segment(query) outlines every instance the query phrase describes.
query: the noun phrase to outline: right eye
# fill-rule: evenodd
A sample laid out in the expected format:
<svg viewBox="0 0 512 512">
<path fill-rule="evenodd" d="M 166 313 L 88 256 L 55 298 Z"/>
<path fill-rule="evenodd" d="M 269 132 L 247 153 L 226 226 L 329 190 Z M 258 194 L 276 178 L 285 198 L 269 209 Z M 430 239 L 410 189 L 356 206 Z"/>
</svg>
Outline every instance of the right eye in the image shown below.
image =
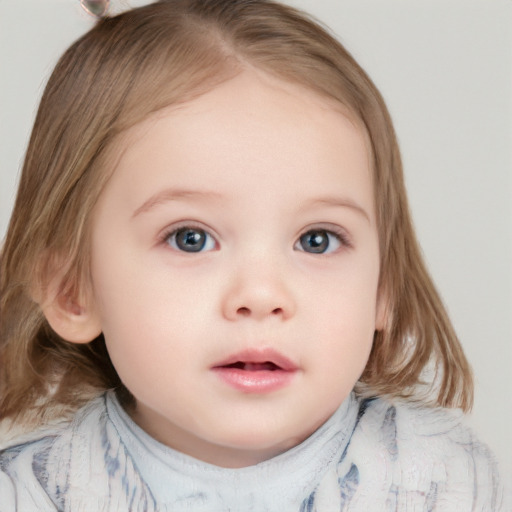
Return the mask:
<svg viewBox="0 0 512 512">
<path fill-rule="evenodd" d="M 295 244 L 296 251 L 298 250 L 313 254 L 327 254 L 336 252 L 343 246 L 347 246 L 348 244 L 341 233 L 337 233 L 331 230 L 323 229 L 311 229 L 304 233 Z"/>
<path fill-rule="evenodd" d="M 214 250 L 216 245 L 213 237 L 206 231 L 200 228 L 188 226 L 184 226 L 174 230 L 165 236 L 166 243 L 174 249 L 181 252 L 196 253 Z"/>
</svg>

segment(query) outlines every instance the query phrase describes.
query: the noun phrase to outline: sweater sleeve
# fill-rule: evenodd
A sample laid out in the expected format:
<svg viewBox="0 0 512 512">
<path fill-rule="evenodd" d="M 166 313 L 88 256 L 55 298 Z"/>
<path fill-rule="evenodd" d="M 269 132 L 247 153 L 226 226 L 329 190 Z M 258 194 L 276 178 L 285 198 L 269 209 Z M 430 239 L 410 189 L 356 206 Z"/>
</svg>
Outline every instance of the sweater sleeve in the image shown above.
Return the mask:
<svg viewBox="0 0 512 512">
<path fill-rule="evenodd" d="M 0 512 L 57 512 L 57 508 L 50 498 L 41 484 L 41 477 L 34 468 L 34 460 L 38 453 L 36 449 L 37 443 L 28 443 L 0 452 Z"/>
<path fill-rule="evenodd" d="M 411 461 L 415 459 L 417 467 L 421 467 L 421 458 L 426 462 L 423 469 L 430 481 L 429 498 L 433 510 L 441 512 L 463 512 L 467 511 L 478 512 L 512 512 L 506 488 L 508 484 L 500 475 L 497 460 L 491 451 L 464 422 L 464 416 L 460 413 L 442 409 L 416 409 L 412 407 L 397 408 L 397 447 L 401 455 L 400 466 L 405 470 L 402 475 L 413 472 L 415 468 Z"/>
<path fill-rule="evenodd" d="M 491 451 L 477 439 L 473 437 L 473 441 L 471 447 L 470 461 L 474 465 L 473 480 L 473 486 L 475 490 L 475 497 L 474 510 L 479 511 L 483 511 L 512 512 L 512 500 L 510 484 L 500 474 L 497 461 Z"/>
<path fill-rule="evenodd" d="M 341 499 L 340 509 L 349 511 L 376 510 L 388 512 L 416 510 L 427 512 L 512 512 L 509 483 L 500 476 L 496 459 L 492 453 L 465 424 L 462 413 L 401 403 L 390 403 L 380 398 L 372 401 L 363 408 L 348 449 L 336 467 Z"/>
<path fill-rule="evenodd" d="M 12 481 L 8 474 L 0 470 L 0 512 L 16 512 L 16 495 L 14 486 Z"/>
</svg>

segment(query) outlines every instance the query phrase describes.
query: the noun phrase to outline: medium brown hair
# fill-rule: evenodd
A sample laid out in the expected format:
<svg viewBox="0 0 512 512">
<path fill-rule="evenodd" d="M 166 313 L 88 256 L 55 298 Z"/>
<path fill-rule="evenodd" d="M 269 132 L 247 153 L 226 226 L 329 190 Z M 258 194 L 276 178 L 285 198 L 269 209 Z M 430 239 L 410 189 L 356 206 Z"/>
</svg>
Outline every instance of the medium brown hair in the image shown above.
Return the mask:
<svg viewBox="0 0 512 512">
<path fill-rule="evenodd" d="M 54 403 L 77 407 L 92 392 L 110 388 L 125 389 L 111 363 L 102 336 L 84 345 L 64 341 L 50 328 L 35 297 L 57 270 L 63 272 L 62 291 L 79 298 L 90 283 L 88 243 L 91 213 L 114 165 L 115 145 L 121 133 L 162 108 L 193 99 L 250 66 L 302 85 L 341 103 L 362 127 L 370 145 L 381 256 L 380 291 L 387 299 L 387 326 L 375 335 L 371 356 L 356 388 L 361 394 L 422 399 L 433 404 L 469 409 L 472 402 L 472 381 L 470 369 L 441 301 L 426 270 L 413 229 L 405 192 L 400 155 L 390 116 L 376 87 L 347 51 L 315 21 L 295 9 L 265 0 L 165 0 L 101 21 L 68 49 L 56 66 L 43 95 L 27 151 L 17 198 L 1 256 L 0 315 L 0 417 L 16 416 Z M 427 369 L 434 372 L 425 383 Z"/>
</svg>

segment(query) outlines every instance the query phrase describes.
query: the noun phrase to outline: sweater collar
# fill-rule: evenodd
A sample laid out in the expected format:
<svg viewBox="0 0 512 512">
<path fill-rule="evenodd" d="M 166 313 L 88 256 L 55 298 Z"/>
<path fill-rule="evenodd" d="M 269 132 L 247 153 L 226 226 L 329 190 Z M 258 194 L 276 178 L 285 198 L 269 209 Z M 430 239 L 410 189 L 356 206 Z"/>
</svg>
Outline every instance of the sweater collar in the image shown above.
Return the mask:
<svg viewBox="0 0 512 512">
<path fill-rule="evenodd" d="M 174 450 L 157 441 L 140 428 L 122 408 L 113 392 L 109 392 L 106 397 L 107 413 L 140 474 L 158 503 L 194 503 L 191 509 L 199 511 L 204 504 L 204 510 L 232 509 L 237 510 L 292 510 L 297 507 L 311 494 L 323 475 L 338 463 L 348 444 L 356 424 L 359 406 L 354 396 L 350 395 L 327 421 L 299 445 L 273 458 L 255 465 L 238 469 L 224 468 L 209 464 Z"/>
</svg>

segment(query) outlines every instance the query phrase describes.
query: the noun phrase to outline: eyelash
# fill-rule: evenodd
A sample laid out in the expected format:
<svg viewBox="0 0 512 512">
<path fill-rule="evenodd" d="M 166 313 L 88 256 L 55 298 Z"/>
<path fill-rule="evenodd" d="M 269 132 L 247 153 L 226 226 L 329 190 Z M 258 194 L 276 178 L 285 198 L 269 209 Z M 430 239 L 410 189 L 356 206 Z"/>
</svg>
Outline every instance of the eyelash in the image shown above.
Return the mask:
<svg viewBox="0 0 512 512">
<path fill-rule="evenodd" d="M 299 251 L 318 256 L 328 256 L 335 253 L 352 248 L 352 243 L 346 231 L 337 226 L 330 225 L 327 227 L 322 225 L 310 227 L 303 231 L 294 245 L 294 249 Z M 307 251 L 302 244 L 303 240 L 314 241 L 318 243 L 317 238 L 315 241 L 315 233 L 323 237 L 327 234 L 327 244 L 323 250 L 315 251 L 316 250 Z M 333 248 L 332 237 L 338 245 Z M 311 247 L 309 248 L 313 249 L 316 247 Z"/>
<path fill-rule="evenodd" d="M 336 226 L 325 227 L 320 225 L 306 228 L 299 236 L 294 245 L 294 249 L 305 253 L 319 255 L 326 255 L 337 252 L 341 249 L 349 249 L 353 247 L 351 240 L 346 231 Z M 176 237 L 180 231 L 189 229 L 191 231 L 201 231 L 205 233 L 207 237 L 211 239 L 215 247 L 208 249 L 207 252 L 218 248 L 218 242 L 208 229 L 193 222 L 184 222 L 184 223 L 173 227 L 165 231 L 159 238 L 159 242 L 170 247 L 174 250 L 178 252 L 193 254 L 203 252 L 204 247 L 207 243 L 207 241 L 196 251 L 185 251 L 176 246 L 172 246 L 170 242 L 171 237 Z M 302 240 L 306 235 L 315 233 L 315 232 L 327 234 L 329 239 L 327 248 L 329 248 L 331 236 L 339 243 L 339 247 L 332 251 L 316 252 L 309 252 L 296 247 L 301 244 Z"/>
<path fill-rule="evenodd" d="M 190 221 L 188 222 L 184 222 L 165 231 L 159 238 L 160 243 L 170 246 L 173 249 L 178 252 L 187 253 L 194 253 L 194 251 L 183 251 L 176 247 L 172 247 L 169 241 L 171 237 L 175 236 L 182 230 L 186 230 L 186 229 L 199 231 L 203 231 L 208 237 L 212 239 L 216 247 L 218 244 L 215 237 L 211 234 L 209 229 Z M 204 252 L 200 250 L 195 252 Z"/>
</svg>

